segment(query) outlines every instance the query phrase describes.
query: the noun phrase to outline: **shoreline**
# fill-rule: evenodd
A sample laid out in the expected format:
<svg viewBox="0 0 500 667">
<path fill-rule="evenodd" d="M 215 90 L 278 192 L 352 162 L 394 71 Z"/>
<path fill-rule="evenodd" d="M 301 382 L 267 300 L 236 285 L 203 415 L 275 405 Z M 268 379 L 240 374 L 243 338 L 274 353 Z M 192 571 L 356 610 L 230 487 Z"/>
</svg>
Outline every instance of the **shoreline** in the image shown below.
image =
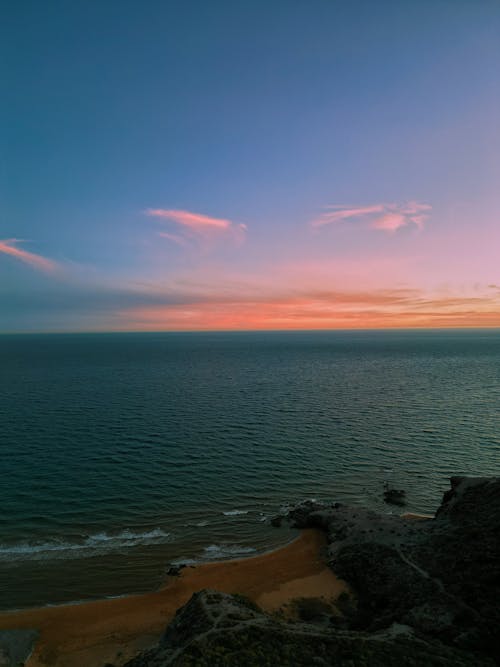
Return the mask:
<svg viewBox="0 0 500 667">
<path fill-rule="evenodd" d="M 13 614 L 20 614 L 25 612 L 64 607 L 70 607 L 107 601 L 134 597 L 156 592 L 160 592 L 175 576 L 165 574 L 165 575 L 159 586 L 153 590 L 147 589 L 140 591 L 106 595 L 100 597 L 72 600 L 63 602 L 49 603 L 38 605 L 32 605 L 24 607 L 5 609 L 0 609 L 0 629 L 2 629 L 1 620 L 4 615 Z M 169 563 L 174 566 L 181 566 L 180 572 L 186 569 L 202 567 L 206 565 L 219 565 L 236 561 L 243 561 L 271 554 L 287 547 L 299 538 L 299 534 L 280 545 L 272 548 L 242 556 L 217 560 L 201 560 L 192 562 L 187 558 L 185 566 L 182 561 L 178 563 Z"/>
<path fill-rule="evenodd" d="M 319 531 L 307 528 L 296 538 L 283 546 L 264 553 L 248 557 L 200 564 L 183 568 L 178 576 L 170 577 L 155 591 L 80 602 L 0 612 L 0 629 L 36 629 L 39 633 L 39 638 L 25 667 L 80 667 L 110 663 L 118 665 L 133 657 L 136 653 L 156 644 L 177 609 L 185 604 L 194 592 L 207 588 L 229 593 L 239 593 L 247 596 L 267 611 L 277 610 L 292 599 L 299 597 L 336 597 L 349 588 L 327 566 L 323 553 L 326 546 L 326 537 Z"/>
<path fill-rule="evenodd" d="M 106 595 L 92 598 L 69 600 L 69 601 L 30 605 L 23 607 L 16 607 L 4 609 L 0 609 L 0 629 L 2 629 L 1 619 L 6 615 L 13 614 L 18 614 L 46 609 L 65 607 L 70 607 L 133 597 L 161 591 L 173 577 L 166 574 L 157 588 L 123 593 Z M 300 529 L 299 533 L 282 544 L 274 547 L 253 553 L 232 558 L 225 558 L 218 560 L 200 560 L 192 561 L 188 558 L 185 559 L 185 565 L 181 558 L 178 563 L 173 561 L 169 564 L 173 566 L 181 565 L 181 571 L 188 568 L 194 568 L 203 567 L 207 565 L 219 565 L 236 561 L 243 561 L 269 555 L 287 547 L 298 539 L 304 531 Z M 404 512 L 398 515 L 400 518 L 410 520 L 429 520 L 435 518 L 435 514 L 418 512 Z"/>
</svg>

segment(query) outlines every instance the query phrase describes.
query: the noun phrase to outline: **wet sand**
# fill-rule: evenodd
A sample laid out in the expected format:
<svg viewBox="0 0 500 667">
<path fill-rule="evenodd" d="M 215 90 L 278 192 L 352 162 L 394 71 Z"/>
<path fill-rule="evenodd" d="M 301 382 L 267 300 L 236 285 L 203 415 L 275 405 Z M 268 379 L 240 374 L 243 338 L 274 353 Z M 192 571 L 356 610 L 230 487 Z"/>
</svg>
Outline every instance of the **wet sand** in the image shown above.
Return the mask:
<svg viewBox="0 0 500 667">
<path fill-rule="evenodd" d="M 326 543 L 324 535 L 316 530 L 304 530 L 297 539 L 280 549 L 256 557 L 200 565 L 183 569 L 179 577 L 169 578 L 160 590 L 143 594 L 83 603 L 0 613 L 0 629 L 31 628 L 39 631 L 40 637 L 26 667 L 101 667 L 107 662 L 120 666 L 139 651 L 154 645 L 158 640 L 177 609 L 186 603 L 194 592 L 207 588 L 246 595 L 266 610 L 273 611 L 297 597 L 321 597 L 335 598 L 348 588 L 346 584 L 337 578 L 326 565 L 324 558 Z"/>
</svg>

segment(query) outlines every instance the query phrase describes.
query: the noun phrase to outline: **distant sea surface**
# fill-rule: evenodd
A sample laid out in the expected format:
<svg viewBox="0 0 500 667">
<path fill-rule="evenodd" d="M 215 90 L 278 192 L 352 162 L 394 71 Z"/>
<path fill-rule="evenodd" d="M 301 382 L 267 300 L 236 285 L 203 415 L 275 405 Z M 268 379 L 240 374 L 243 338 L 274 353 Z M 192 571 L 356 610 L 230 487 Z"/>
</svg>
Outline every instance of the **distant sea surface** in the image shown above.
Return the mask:
<svg viewBox="0 0 500 667">
<path fill-rule="evenodd" d="M 382 503 L 383 481 L 406 489 L 409 511 L 433 512 L 452 474 L 487 475 L 500 473 L 500 330 L 422 331 L 96 334 L 80 335 L 3 335 L 0 342 L 0 609 L 67 602 L 148 590 L 161 585 L 169 561 L 197 562 L 250 555 L 284 544 L 295 535 L 289 528 L 273 529 L 267 519 L 305 497 L 363 504 L 387 512 L 398 510 Z"/>
</svg>

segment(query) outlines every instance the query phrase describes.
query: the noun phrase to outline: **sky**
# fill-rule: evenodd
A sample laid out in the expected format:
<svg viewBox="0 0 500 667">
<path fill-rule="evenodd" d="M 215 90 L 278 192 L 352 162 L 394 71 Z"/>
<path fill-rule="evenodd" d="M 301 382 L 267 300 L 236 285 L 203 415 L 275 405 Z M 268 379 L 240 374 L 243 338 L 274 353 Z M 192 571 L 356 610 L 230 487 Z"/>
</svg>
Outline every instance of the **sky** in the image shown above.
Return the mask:
<svg viewBox="0 0 500 667">
<path fill-rule="evenodd" d="M 500 3 L 496 0 L 251 0 L 133 0 L 15 1 L 3 4 L 0 64 L 4 90 L 0 123 L 0 332 L 398 328 L 403 327 L 500 327 Z"/>
</svg>

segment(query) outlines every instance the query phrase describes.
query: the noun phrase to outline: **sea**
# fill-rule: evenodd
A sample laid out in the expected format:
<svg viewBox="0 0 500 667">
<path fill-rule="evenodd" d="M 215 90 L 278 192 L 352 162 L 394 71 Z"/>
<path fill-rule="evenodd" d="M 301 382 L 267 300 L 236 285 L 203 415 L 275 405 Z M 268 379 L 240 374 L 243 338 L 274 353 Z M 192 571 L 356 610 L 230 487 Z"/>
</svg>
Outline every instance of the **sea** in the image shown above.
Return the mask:
<svg viewBox="0 0 500 667">
<path fill-rule="evenodd" d="M 297 533 L 286 525 L 274 529 L 268 521 L 291 505 L 308 498 L 364 505 L 389 514 L 402 511 L 383 502 L 384 483 L 406 490 L 407 511 L 433 513 L 453 475 L 491 475 L 500 473 L 500 330 L 476 330 L 60 334 L 0 336 L 0 609 L 6 610 L 123 595 L 161 587 L 170 563 L 196 564 L 209 561 L 250 556 L 287 544 Z"/>
</svg>

